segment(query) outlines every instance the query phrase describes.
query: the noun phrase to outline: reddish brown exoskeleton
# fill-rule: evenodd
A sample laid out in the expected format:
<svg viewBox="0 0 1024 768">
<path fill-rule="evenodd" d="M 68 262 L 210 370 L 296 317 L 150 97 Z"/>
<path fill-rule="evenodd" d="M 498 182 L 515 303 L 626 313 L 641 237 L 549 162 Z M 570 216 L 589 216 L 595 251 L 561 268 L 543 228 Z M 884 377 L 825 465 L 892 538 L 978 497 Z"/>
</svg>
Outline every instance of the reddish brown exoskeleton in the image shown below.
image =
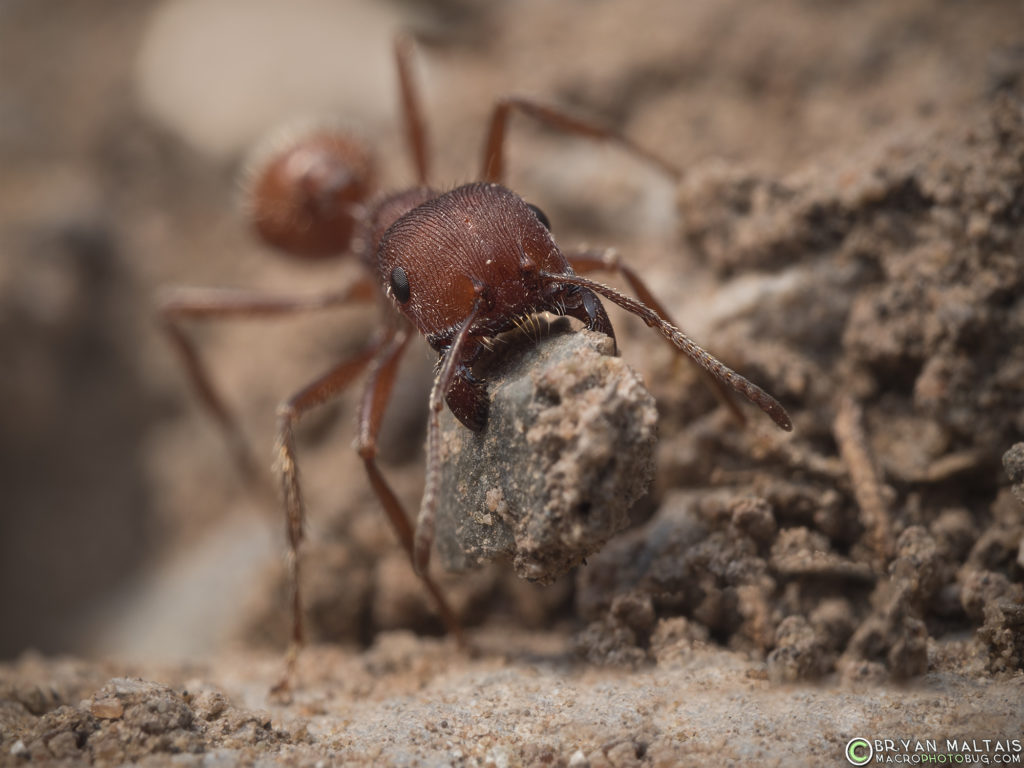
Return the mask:
<svg viewBox="0 0 1024 768">
<path fill-rule="evenodd" d="M 784 430 L 792 429 L 788 414 L 774 398 L 715 359 L 676 328 L 637 274 L 609 253 L 559 250 L 544 214 L 502 185 L 506 125 L 512 112 L 521 112 L 560 130 L 613 143 L 677 178 L 676 169 L 617 134 L 529 100 L 501 99 L 491 113 L 481 181 L 443 192 L 429 186 L 425 129 L 409 69 L 409 43 L 400 41 L 396 48 L 405 123 L 419 185 L 371 199 L 374 166 L 363 144 L 327 128 L 311 131 L 274 146 L 257 165 L 249 186 L 249 210 L 255 230 L 264 240 L 290 255 L 319 258 L 353 253 L 361 259 L 369 274 L 344 291 L 305 299 L 242 292 L 179 289 L 164 300 L 161 310 L 164 326 L 183 359 L 192 382 L 227 437 L 237 462 L 251 477 L 260 474 L 236 422 L 212 384 L 180 321 L 198 318 L 281 315 L 385 296 L 380 332 L 361 354 L 339 363 L 283 402 L 278 411 L 278 469 L 288 524 L 294 650 L 302 641 L 298 548 L 302 540 L 304 514 L 293 435 L 296 422 L 311 409 L 329 400 L 366 368 L 370 368 L 358 416 L 358 450 L 375 493 L 448 629 L 462 640 L 460 624 L 428 571 L 439 485 L 439 414 L 445 401 L 463 425 L 475 431 L 485 428 L 489 401 L 485 384 L 473 377 L 472 366 L 490 338 L 514 327 L 523 317 L 544 311 L 576 318 L 588 328 L 614 336 L 599 295 L 643 319 L 707 373 L 720 390 L 731 387 L 763 410 Z M 429 399 L 426 484 L 416 524 L 412 524 L 376 464 L 377 437 L 401 356 L 416 330 L 439 354 L 438 368 Z M 639 301 L 578 274 L 598 269 L 619 273 L 639 297 Z"/>
</svg>

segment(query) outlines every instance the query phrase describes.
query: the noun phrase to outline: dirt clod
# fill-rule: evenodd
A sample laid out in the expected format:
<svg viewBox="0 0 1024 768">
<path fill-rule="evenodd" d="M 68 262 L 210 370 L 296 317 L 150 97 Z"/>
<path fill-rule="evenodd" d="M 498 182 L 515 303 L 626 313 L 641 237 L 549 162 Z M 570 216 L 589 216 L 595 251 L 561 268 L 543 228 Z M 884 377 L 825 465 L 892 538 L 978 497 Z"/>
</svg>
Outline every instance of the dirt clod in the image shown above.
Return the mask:
<svg viewBox="0 0 1024 768">
<path fill-rule="evenodd" d="M 448 568 L 459 570 L 498 558 L 510 558 L 519 577 L 548 584 L 596 551 L 628 524 L 630 509 L 650 483 L 657 416 L 654 401 L 635 372 L 613 353 L 615 344 L 606 336 L 586 331 L 562 332 L 523 352 L 504 350 L 499 363 L 486 376 L 492 399 L 485 432 L 472 433 L 446 412 L 443 424 L 446 451 L 436 539 L 439 552 Z"/>
</svg>

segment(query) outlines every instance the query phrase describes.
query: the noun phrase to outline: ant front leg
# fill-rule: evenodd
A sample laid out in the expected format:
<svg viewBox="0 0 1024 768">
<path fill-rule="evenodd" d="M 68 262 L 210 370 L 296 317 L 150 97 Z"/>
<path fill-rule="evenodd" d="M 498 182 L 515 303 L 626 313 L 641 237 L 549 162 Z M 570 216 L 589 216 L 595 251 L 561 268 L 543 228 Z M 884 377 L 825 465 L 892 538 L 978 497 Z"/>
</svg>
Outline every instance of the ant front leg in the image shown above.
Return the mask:
<svg viewBox="0 0 1024 768">
<path fill-rule="evenodd" d="M 566 254 L 567 261 L 577 273 L 584 274 L 595 271 L 607 271 L 621 276 L 627 283 L 643 304 L 649 307 L 671 324 L 677 325 L 672 317 L 655 297 L 638 274 L 630 267 L 622 262 L 620 255 L 613 249 L 604 249 L 599 251 L 585 250 Z M 709 373 L 701 369 L 705 383 L 712 389 L 718 399 L 727 409 L 738 424 L 745 425 L 748 420 L 736 403 L 726 385 Z"/>
<path fill-rule="evenodd" d="M 390 397 L 400 360 L 410 340 L 410 329 L 408 325 L 397 331 L 393 330 L 377 357 L 365 389 L 358 416 L 359 430 L 357 450 L 364 463 L 370 483 L 411 563 L 431 597 L 447 630 L 456 637 L 460 646 L 465 646 L 466 642 L 460 621 L 449 605 L 440 588 L 427 572 L 417 569 L 414 554 L 414 530 L 401 503 L 382 474 L 376 462 L 378 438 L 384 413 Z"/>
<path fill-rule="evenodd" d="M 512 112 L 518 111 L 561 131 L 599 141 L 607 141 L 613 143 L 676 180 L 681 177 L 680 171 L 669 162 L 635 143 L 619 133 L 591 121 L 579 118 L 558 109 L 524 98 L 511 97 L 500 100 L 495 106 L 490 120 L 483 162 L 482 178 L 487 182 L 504 183 L 504 149 L 507 123 Z"/>
<path fill-rule="evenodd" d="M 345 291 L 307 297 L 279 296 L 244 290 L 201 288 L 171 288 L 159 301 L 158 313 L 162 329 L 177 353 L 193 388 L 197 393 L 207 413 L 219 427 L 235 463 L 244 479 L 269 491 L 269 477 L 256 460 L 237 419 L 215 386 L 194 342 L 185 331 L 184 322 L 203 320 L 276 318 L 308 311 L 318 311 L 338 307 L 354 301 L 370 301 L 375 294 L 372 283 L 363 277 Z"/>
</svg>

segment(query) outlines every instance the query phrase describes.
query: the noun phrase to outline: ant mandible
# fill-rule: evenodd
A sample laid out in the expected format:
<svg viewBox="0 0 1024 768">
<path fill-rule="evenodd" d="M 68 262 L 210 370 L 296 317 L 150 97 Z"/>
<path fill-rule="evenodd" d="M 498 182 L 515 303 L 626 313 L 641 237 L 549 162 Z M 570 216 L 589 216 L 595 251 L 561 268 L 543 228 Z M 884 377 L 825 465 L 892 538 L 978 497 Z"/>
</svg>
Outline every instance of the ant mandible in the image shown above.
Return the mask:
<svg viewBox="0 0 1024 768">
<path fill-rule="evenodd" d="M 428 571 L 439 490 L 439 415 L 445 401 L 455 416 L 472 431 L 485 428 L 489 401 L 485 382 L 474 378 L 471 368 L 490 338 L 514 327 L 522 317 L 545 311 L 570 316 L 614 339 L 613 329 L 598 294 L 636 315 L 705 371 L 735 414 L 739 412 L 725 394 L 730 387 L 758 406 L 784 431 L 792 428 L 788 414 L 773 397 L 718 361 L 679 330 L 637 274 L 610 252 L 561 251 L 554 241 L 545 214 L 502 185 L 506 124 L 515 111 L 566 132 L 615 144 L 678 180 L 678 170 L 619 134 L 524 98 L 500 99 L 492 111 L 485 147 L 482 180 L 441 193 L 429 185 L 426 131 L 411 71 L 411 42 L 401 37 L 395 47 L 404 124 L 417 176 L 417 186 L 373 198 L 373 162 L 363 144 L 333 128 L 314 130 L 273 147 L 254 168 L 248 189 L 248 212 L 258 236 L 284 253 L 305 259 L 357 254 L 369 272 L 345 291 L 303 298 L 230 290 L 177 288 L 160 303 L 161 324 L 180 355 L 194 388 L 226 437 L 237 464 L 251 481 L 263 477 L 236 421 L 212 383 L 181 321 L 213 318 L 274 316 L 323 309 L 383 295 L 383 318 L 378 336 L 358 355 L 337 364 L 283 402 L 277 412 L 277 467 L 287 520 L 290 594 L 293 618 L 289 669 L 303 640 L 298 551 L 303 538 L 304 508 L 297 470 L 294 432 L 297 422 L 312 409 L 334 397 L 368 366 L 369 373 L 358 411 L 357 449 L 371 484 L 415 570 L 431 596 L 447 629 L 464 643 L 459 620 Z M 376 464 L 377 438 L 401 357 L 416 329 L 439 354 L 437 372 L 430 392 L 425 487 L 415 527 Z M 578 274 L 598 270 L 618 273 L 640 300 Z"/>
</svg>

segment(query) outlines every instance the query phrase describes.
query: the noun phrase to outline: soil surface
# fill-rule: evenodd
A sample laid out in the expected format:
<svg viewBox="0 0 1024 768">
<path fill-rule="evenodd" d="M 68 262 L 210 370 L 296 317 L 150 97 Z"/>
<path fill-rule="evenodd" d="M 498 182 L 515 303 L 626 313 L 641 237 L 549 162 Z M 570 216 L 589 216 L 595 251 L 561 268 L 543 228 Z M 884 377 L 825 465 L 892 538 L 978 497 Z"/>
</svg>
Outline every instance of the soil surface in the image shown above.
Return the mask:
<svg viewBox="0 0 1024 768">
<path fill-rule="evenodd" d="M 8 3 L 0 11 L 0 464 L 5 509 L 0 522 L 0 764 L 170 764 L 666 766 L 684 764 L 840 765 L 855 738 L 884 759 L 936 753 L 948 762 L 1024 760 L 1024 106 L 1024 9 L 1017 0 L 746 4 L 737 0 L 472 4 L 241 0 Z M 408 185 L 414 177 L 398 114 L 392 42 L 399 28 L 414 35 L 434 181 L 442 188 L 478 177 L 487 118 L 498 96 L 530 95 L 611 127 L 683 170 L 678 180 L 617 146 L 563 135 L 518 114 L 509 128 L 508 185 L 545 211 L 563 250 L 615 248 L 691 338 L 783 402 L 795 425 L 788 434 L 737 395 L 740 419 L 654 329 L 610 306 L 621 359 L 569 350 L 571 371 L 551 377 L 545 358 L 564 335 L 519 352 L 529 386 L 515 390 L 494 372 L 495 408 L 512 436 L 470 437 L 448 422 L 435 576 L 467 632 L 468 648 L 451 638 L 407 561 L 352 449 L 360 385 L 301 421 L 296 443 L 308 516 L 301 560 L 307 639 L 286 692 L 270 693 L 284 669 L 290 623 L 283 512 L 271 488 L 276 405 L 365 344 L 381 320 L 367 304 L 289 317 L 186 324 L 256 459 L 247 478 L 193 391 L 156 319 L 160 293 L 172 285 L 234 287 L 303 297 L 353 284 L 361 270 L 355 259 L 291 260 L 256 242 L 237 189 L 253 147 L 288 121 L 335 120 L 368 141 L 381 191 Z M 380 438 L 380 467 L 407 511 L 419 509 L 433 354 L 419 341 L 402 364 Z M 488 561 L 463 574 L 440 569 L 470 561 Z M 621 275 L 593 275 L 627 291 Z"/>
</svg>

